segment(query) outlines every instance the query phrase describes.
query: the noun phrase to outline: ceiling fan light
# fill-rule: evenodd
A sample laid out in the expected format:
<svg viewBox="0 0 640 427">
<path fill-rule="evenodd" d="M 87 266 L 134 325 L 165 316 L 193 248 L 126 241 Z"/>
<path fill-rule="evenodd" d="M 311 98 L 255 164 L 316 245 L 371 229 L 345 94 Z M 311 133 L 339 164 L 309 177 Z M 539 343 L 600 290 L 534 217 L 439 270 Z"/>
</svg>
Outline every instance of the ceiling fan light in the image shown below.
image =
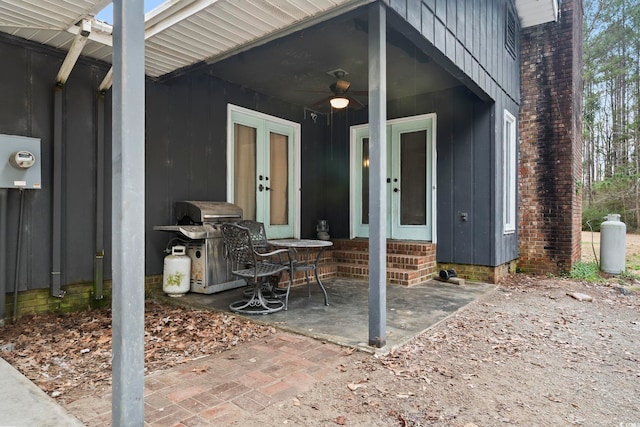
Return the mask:
<svg viewBox="0 0 640 427">
<path fill-rule="evenodd" d="M 338 109 L 342 109 L 347 107 L 349 103 L 349 99 L 344 97 L 338 97 L 340 96 L 330 99 L 330 103 L 333 108 Z"/>
</svg>

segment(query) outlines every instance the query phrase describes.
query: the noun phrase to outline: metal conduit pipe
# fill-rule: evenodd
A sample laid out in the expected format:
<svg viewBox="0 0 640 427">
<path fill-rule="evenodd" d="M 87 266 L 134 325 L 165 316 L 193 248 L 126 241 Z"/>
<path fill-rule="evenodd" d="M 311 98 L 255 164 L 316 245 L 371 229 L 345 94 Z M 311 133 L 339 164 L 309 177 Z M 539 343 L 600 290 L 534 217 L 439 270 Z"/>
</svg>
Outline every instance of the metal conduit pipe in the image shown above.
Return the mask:
<svg viewBox="0 0 640 427">
<path fill-rule="evenodd" d="M 52 296 L 61 298 L 65 296 L 65 291 L 61 289 L 61 266 L 62 238 L 61 234 L 62 222 L 62 131 L 63 121 L 62 112 L 63 104 L 62 100 L 63 90 L 63 85 L 56 85 L 54 91 L 54 116 L 53 157 L 52 204 L 52 249 L 51 281 L 50 288 Z"/>
<path fill-rule="evenodd" d="M 22 232 L 23 225 L 24 199 L 24 190 L 20 187 L 20 202 L 17 234 L 16 253 L 16 257 L 14 279 L 13 302 L 13 322 L 15 323 L 17 316 L 17 298 L 19 286 L 21 250 Z"/>
<path fill-rule="evenodd" d="M 94 274 L 94 300 L 100 300 L 104 298 L 103 287 L 104 289 L 104 179 L 104 113 L 105 93 L 101 90 L 98 95 L 97 104 L 97 128 L 96 151 L 96 201 L 95 210 L 96 218 L 95 241 Z"/>
<path fill-rule="evenodd" d="M 6 266 L 7 250 L 7 208 L 8 188 L 0 188 L 0 326 L 4 326 L 6 299 L 6 292 L 7 288 L 6 284 L 7 274 Z"/>
</svg>

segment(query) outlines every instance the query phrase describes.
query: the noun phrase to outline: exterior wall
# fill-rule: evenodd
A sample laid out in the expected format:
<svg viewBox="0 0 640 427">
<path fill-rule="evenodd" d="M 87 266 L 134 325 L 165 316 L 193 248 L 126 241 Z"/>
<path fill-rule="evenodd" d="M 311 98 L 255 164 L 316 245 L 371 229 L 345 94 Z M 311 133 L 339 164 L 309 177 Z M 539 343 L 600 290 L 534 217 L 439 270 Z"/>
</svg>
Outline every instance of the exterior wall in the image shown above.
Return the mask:
<svg viewBox="0 0 640 427">
<path fill-rule="evenodd" d="M 581 68 L 582 46 L 582 2 L 578 0 L 564 0 L 562 4 L 559 21 L 523 30 L 521 38 L 523 102 L 519 121 L 520 143 L 519 190 L 520 195 L 519 216 L 520 252 L 519 267 L 522 271 L 542 274 L 550 272 L 555 274 L 569 271 L 581 254 L 581 196 L 578 186 L 582 176 L 581 171 L 581 97 L 582 85 Z"/>
<path fill-rule="evenodd" d="M 398 14 L 389 13 L 389 22 L 398 29 L 406 21 L 412 26 L 414 31 L 404 31 L 405 35 L 434 60 L 456 77 L 482 101 L 491 104 L 490 110 L 481 105 L 482 111 L 477 112 L 489 119 L 489 133 L 469 134 L 467 145 L 460 144 L 444 152 L 438 151 L 438 161 L 450 154 L 450 159 L 444 160 L 462 166 L 468 156 L 467 169 L 458 167 L 453 186 L 442 188 L 439 179 L 438 194 L 447 197 L 449 189 L 462 209 L 471 209 L 464 206 L 471 199 L 476 207 L 482 206 L 477 202 L 482 200 L 489 212 L 489 217 L 476 216 L 476 232 L 469 234 L 470 224 L 457 220 L 462 212 L 473 214 L 479 211 L 445 209 L 442 214 L 449 217 L 443 225 L 438 218 L 438 261 L 498 266 L 518 258 L 518 233 L 504 233 L 502 197 L 502 155 L 503 111 L 507 110 L 517 118 L 520 100 L 520 72 L 518 51 L 513 56 L 505 46 L 505 31 L 507 11 L 515 13 L 514 2 L 510 0 L 479 0 L 471 2 L 464 0 L 431 0 L 427 1 L 387 0 L 388 6 Z M 474 182 L 461 183 L 460 178 L 467 174 L 479 175 Z M 443 240 L 456 249 L 452 252 L 442 245 Z M 482 240 L 477 239 L 479 227 L 483 227 Z M 454 225 L 454 229 L 447 228 L 449 220 Z M 472 129 L 463 127 L 460 131 L 468 132 Z"/>
<path fill-rule="evenodd" d="M 20 266 L 19 290 L 46 288 L 50 284 L 52 249 L 52 222 L 53 126 L 54 84 L 57 72 L 64 59 L 63 53 L 42 47 L 26 48 L 24 42 L 4 35 L 0 40 L 0 57 L 4 59 L 0 71 L 0 91 L 2 98 L 0 105 L 0 133 L 41 138 L 42 189 L 25 191 Z M 96 109 L 97 87 L 108 69 L 102 64 L 81 59 L 76 66 L 62 94 L 63 109 L 66 113 L 61 132 L 67 143 L 62 150 L 62 167 L 64 177 L 62 181 L 62 233 L 61 252 L 64 284 L 84 282 L 93 278 L 95 202 L 95 164 Z M 7 257 L 7 283 L 11 284 L 9 291 L 13 289 L 15 271 L 19 197 L 19 191 L 9 190 L 7 229 L 8 254 L 1 254 Z"/>
<path fill-rule="evenodd" d="M 496 100 L 502 91 L 515 100 L 519 100 L 519 70 L 517 61 L 505 50 L 505 36 L 506 9 L 514 6 L 514 0 L 425 0 L 421 1 L 409 0 L 385 0 L 389 7 L 416 30 L 420 37 L 409 35 L 413 41 L 481 97 Z M 389 21 L 393 22 L 393 14 L 388 14 Z"/>
<path fill-rule="evenodd" d="M 324 215 L 325 204 L 318 194 L 322 194 L 322 181 L 315 177 L 324 174 L 327 126 L 322 115 L 315 121 L 305 116 L 302 109 L 231 84 L 202 73 L 177 78 L 165 83 L 146 81 L 146 213 L 145 217 L 146 275 L 161 274 L 165 247 L 172 234 L 153 230 L 153 225 L 175 224 L 173 206 L 177 200 L 226 200 L 226 107 L 230 103 L 302 123 L 302 160 L 301 227 L 302 238 L 314 236 L 316 221 Z M 42 138 L 42 189 L 25 191 L 23 228 L 18 283 L 18 292 L 49 288 L 51 280 L 52 191 L 54 82 L 65 53 L 8 36 L 0 36 L 0 57 L 7 62 L 0 69 L 0 93 L 4 94 L 0 108 L 0 133 Z M 80 58 L 63 90 L 62 243 L 61 283 L 63 287 L 93 282 L 93 260 L 95 252 L 97 137 L 97 89 L 108 69 L 108 65 Z M 107 280 L 111 278 L 111 130 L 110 91 L 105 97 L 105 147 L 104 238 L 105 244 L 104 275 Z M 6 292 L 12 292 L 15 274 L 19 192 L 10 189 L 8 200 L 8 252 L 6 256 L 7 274 L 5 279 Z"/>
<path fill-rule="evenodd" d="M 406 30 L 405 35 L 468 86 L 389 103 L 389 117 L 435 112 L 438 116 L 438 262 L 462 265 L 502 266 L 516 257 L 516 234 L 504 236 L 502 230 L 500 147 L 503 108 L 516 113 L 520 96 L 516 61 L 504 50 L 504 12 L 512 0 L 447 1 L 439 0 L 424 1 L 390 0 L 390 23 Z M 146 82 L 146 275 L 161 274 L 163 250 L 171 235 L 153 231 L 153 225 L 174 223 L 173 206 L 176 200 L 195 199 L 224 200 L 226 196 L 226 104 L 231 103 L 302 123 L 302 237 L 313 237 L 317 219 L 329 218 L 332 237 L 348 237 L 349 125 L 366 122 L 366 111 L 338 113 L 328 119 L 306 117 L 302 109 L 222 81 L 202 71 L 162 83 Z M 0 110 L 0 133 L 42 138 L 43 189 L 27 193 L 18 288 L 19 292 L 48 288 L 51 274 L 51 199 L 54 80 L 65 53 L 6 36 L 0 36 L 0 54 L 6 66 L 0 67 L 0 93 L 4 94 Z M 109 66 L 81 58 L 73 71 L 63 93 L 63 139 L 62 284 L 82 286 L 92 281 L 95 244 L 97 89 Z M 105 116 L 105 278 L 110 279 L 111 193 L 110 152 L 110 99 L 107 93 Z M 16 191 L 9 192 L 7 282 L 12 284 L 16 255 L 10 246 L 16 242 L 19 196 Z M 546 146 L 527 134 L 521 138 L 546 160 L 535 163 L 536 169 L 521 176 L 523 188 L 538 188 L 537 174 L 551 168 Z M 565 183 L 574 212 L 581 199 L 573 196 L 579 173 L 579 140 L 573 139 L 569 157 L 574 163 Z M 550 47 L 566 34 L 551 25 L 531 30 L 522 45 L 544 42 Z M 573 117 L 553 125 L 579 130 L 580 106 L 560 97 L 561 111 L 571 111 Z M 531 51 L 541 59 L 527 64 L 537 72 L 562 74 L 563 64 L 547 64 L 544 55 Z M 572 235 L 568 244 L 541 244 L 579 255 L 579 235 Z M 551 96 L 532 106 L 534 114 L 551 114 Z M 558 28 L 579 28 L 580 18 L 565 15 Z M 568 227 L 542 229 L 547 236 L 556 237 Z M 530 221 L 555 221 L 556 217 L 536 218 L 544 212 L 539 208 Z M 572 73 L 568 81 L 579 94 L 580 83 Z M 524 213 L 519 232 L 528 233 Z M 574 228 L 580 224 L 579 215 L 568 220 Z M 462 223 L 459 213 L 468 212 L 470 220 Z M 551 115 L 545 117 L 540 123 L 553 123 Z M 578 62 L 575 50 L 567 60 Z M 526 242 L 536 249 L 539 240 Z M 553 203 L 556 199 L 543 199 L 540 203 Z M 525 202 L 533 207 L 538 199 Z M 571 3 L 563 2 L 563 13 Z M 407 30 L 405 20 L 414 27 Z"/>
<path fill-rule="evenodd" d="M 515 272 L 516 266 L 516 260 L 496 267 L 492 267 L 473 265 L 444 263 L 438 265 L 438 270 L 443 270 L 454 269 L 458 277 L 463 278 L 471 282 L 498 283 L 505 278 L 511 273 Z"/>
<path fill-rule="evenodd" d="M 495 156 L 492 132 L 493 122 L 493 103 L 482 101 L 469 90 L 463 87 L 451 89 L 390 102 L 388 108 L 388 119 L 431 113 L 436 113 L 437 185 L 437 258 L 439 262 L 453 262 L 469 264 L 494 265 L 495 249 L 492 245 L 492 238 L 495 231 L 493 224 L 496 214 L 492 208 L 494 186 L 493 179 Z M 367 122 L 366 111 L 334 113 L 331 159 L 328 163 L 326 177 L 326 187 L 327 218 L 330 224 L 332 238 L 349 238 L 349 201 L 349 127 Z M 468 213 L 468 221 L 461 220 L 461 212 Z"/>
</svg>

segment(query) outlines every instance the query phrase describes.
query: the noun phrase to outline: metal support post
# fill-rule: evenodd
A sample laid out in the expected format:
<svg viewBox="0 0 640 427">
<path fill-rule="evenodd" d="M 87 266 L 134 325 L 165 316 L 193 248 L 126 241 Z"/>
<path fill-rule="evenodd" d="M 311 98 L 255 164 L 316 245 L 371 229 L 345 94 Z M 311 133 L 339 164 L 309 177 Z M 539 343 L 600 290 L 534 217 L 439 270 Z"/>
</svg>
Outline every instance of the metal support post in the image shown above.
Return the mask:
<svg viewBox="0 0 640 427">
<path fill-rule="evenodd" d="M 387 173 L 386 106 L 386 12 L 383 3 L 377 2 L 369 6 L 369 115 L 370 139 L 369 198 L 370 202 L 369 213 L 370 222 L 369 251 L 369 345 L 380 348 L 386 345 L 386 217 L 387 206 L 385 178 Z"/>
<path fill-rule="evenodd" d="M 112 422 L 114 426 L 142 426 L 144 422 L 144 290 L 145 246 L 145 147 L 144 14 L 143 1 L 115 0 L 114 4 L 113 95 L 112 169 L 113 193 L 112 220 L 113 262 L 112 341 L 113 355 Z"/>
</svg>

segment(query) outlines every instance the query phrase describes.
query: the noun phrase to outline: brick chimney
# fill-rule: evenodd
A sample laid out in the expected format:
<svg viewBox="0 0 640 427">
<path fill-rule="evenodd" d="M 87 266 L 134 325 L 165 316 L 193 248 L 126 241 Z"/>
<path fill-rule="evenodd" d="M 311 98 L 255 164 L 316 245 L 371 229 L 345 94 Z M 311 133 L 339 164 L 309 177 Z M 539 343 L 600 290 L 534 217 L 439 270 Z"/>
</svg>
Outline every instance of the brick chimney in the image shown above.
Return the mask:
<svg viewBox="0 0 640 427">
<path fill-rule="evenodd" d="M 574 263 L 581 258 L 581 219 L 582 139 L 581 135 L 582 115 L 582 37 L 583 9 L 581 0 L 562 0 L 558 21 L 523 29 L 520 40 L 521 70 L 521 103 L 519 121 L 519 254 L 518 267 L 522 272 L 542 274 L 549 273 L 557 274 L 569 271 Z"/>
</svg>

